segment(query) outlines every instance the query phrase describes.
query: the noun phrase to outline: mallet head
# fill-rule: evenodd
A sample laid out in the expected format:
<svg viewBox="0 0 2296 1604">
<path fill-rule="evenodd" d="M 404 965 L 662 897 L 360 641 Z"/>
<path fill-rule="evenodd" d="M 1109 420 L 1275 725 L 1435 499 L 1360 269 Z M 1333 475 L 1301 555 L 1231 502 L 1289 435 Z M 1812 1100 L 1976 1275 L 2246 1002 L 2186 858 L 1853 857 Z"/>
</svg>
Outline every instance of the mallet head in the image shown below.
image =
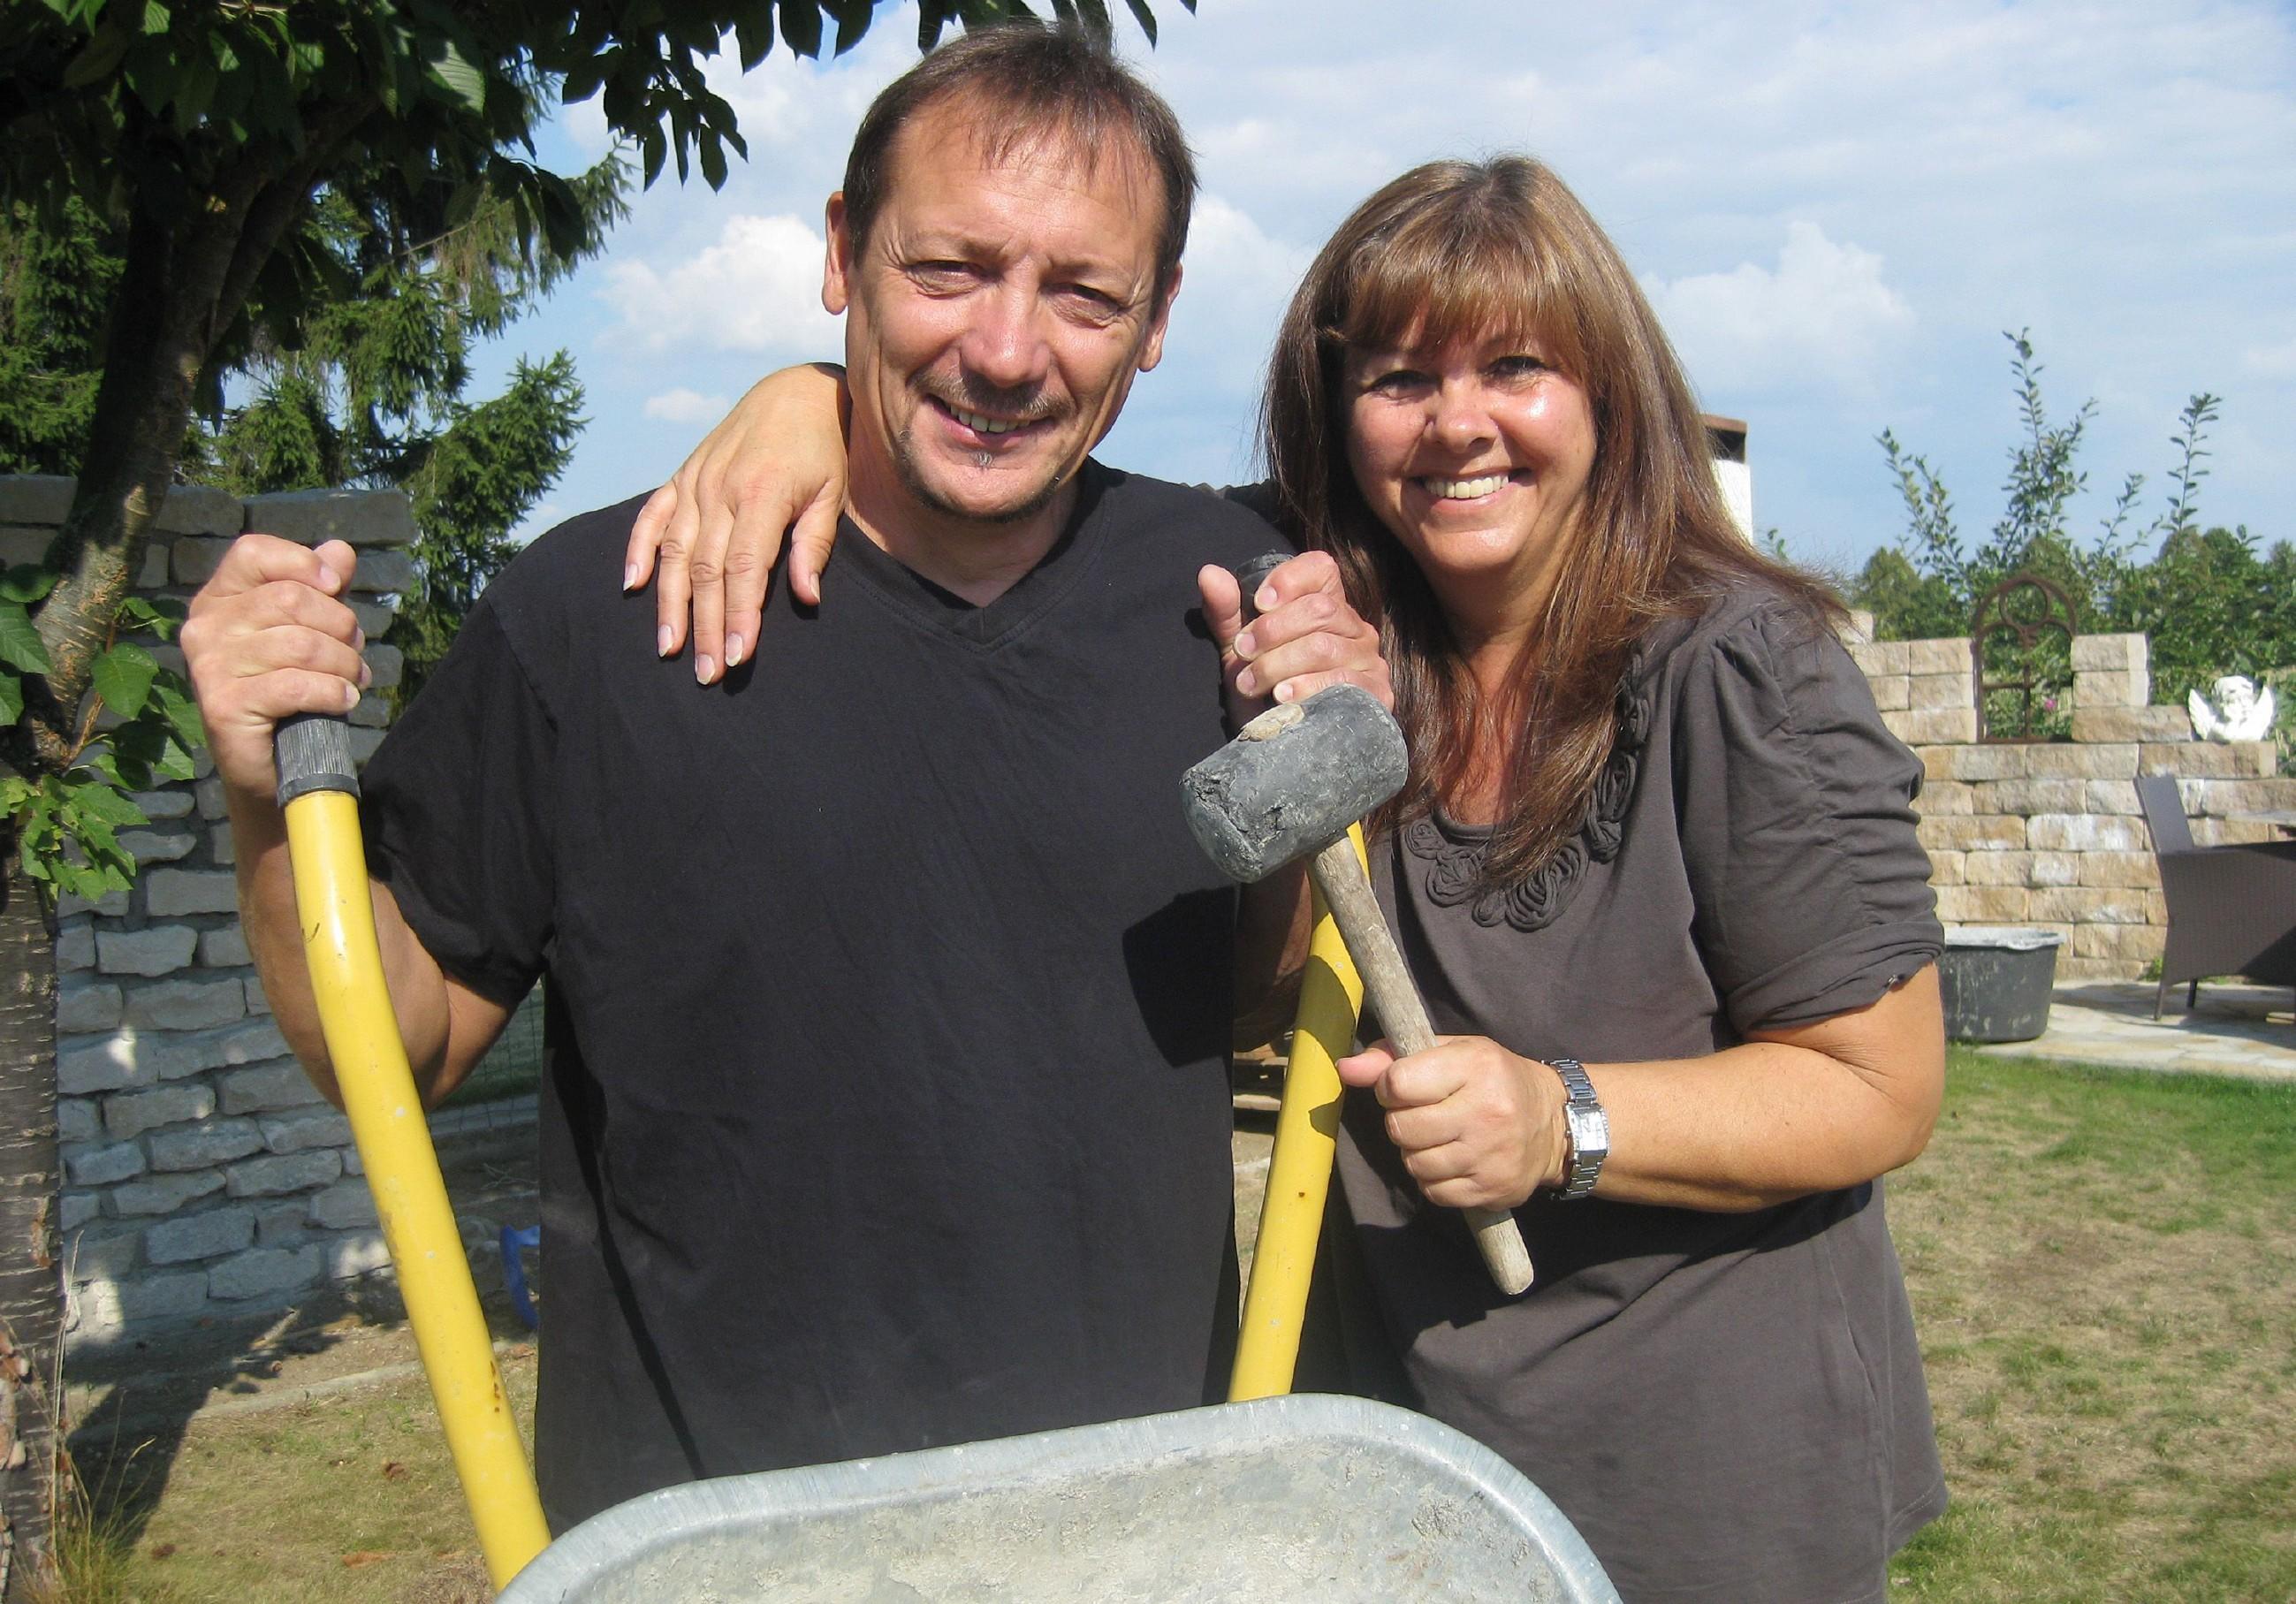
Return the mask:
<svg viewBox="0 0 2296 1604">
<path fill-rule="evenodd" d="M 1407 757 L 1400 729 L 1374 696 L 1355 685 L 1336 685 L 1261 714 L 1226 746 L 1186 772 L 1181 782 L 1190 831 L 1216 865 L 1234 880 L 1251 882 L 1327 845 L 1398 791 L 1407 778 Z"/>
</svg>

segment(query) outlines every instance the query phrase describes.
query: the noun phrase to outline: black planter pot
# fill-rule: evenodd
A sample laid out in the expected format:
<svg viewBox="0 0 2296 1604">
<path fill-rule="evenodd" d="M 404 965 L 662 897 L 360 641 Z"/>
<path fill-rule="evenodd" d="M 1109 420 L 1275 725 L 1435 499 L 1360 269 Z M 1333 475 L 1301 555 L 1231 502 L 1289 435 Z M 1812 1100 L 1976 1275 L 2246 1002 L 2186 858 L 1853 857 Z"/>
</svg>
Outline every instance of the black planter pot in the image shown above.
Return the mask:
<svg viewBox="0 0 2296 1604">
<path fill-rule="evenodd" d="M 2040 1035 L 2046 1028 L 2057 953 L 2062 938 L 2057 932 L 2027 927 L 1949 929 L 1939 968 L 1947 1037 L 1956 1042 L 1998 1043 L 2027 1041 Z"/>
</svg>

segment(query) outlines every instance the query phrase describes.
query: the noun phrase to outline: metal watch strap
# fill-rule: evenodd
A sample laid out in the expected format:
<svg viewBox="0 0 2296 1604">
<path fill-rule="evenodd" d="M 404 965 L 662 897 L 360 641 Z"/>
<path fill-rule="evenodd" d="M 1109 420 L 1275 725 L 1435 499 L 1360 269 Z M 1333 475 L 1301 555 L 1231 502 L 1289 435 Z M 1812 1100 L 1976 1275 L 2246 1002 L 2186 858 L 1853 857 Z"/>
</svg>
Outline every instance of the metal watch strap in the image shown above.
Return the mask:
<svg viewBox="0 0 2296 1604">
<path fill-rule="evenodd" d="M 1564 1201 L 1583 1199 L 1594 1191 L 1609 1150 L 1608 1121 L 1591 1081 L 1578 1060 L 1565 1058 L 1543 1060 L 1554 1069 L 1564 1084 L 1569 1100 L 1564 1113 L 1570 1144 L 1566 1177 L 1555 1194 Z"/>
</svg>

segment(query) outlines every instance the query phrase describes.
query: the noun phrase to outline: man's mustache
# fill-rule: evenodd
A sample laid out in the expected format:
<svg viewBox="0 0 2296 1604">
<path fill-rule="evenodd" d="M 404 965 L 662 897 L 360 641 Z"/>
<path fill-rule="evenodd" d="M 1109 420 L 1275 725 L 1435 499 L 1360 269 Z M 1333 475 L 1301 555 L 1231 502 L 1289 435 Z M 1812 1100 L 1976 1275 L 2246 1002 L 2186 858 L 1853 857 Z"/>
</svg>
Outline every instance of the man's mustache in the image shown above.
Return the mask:
<svg viewBox="0 0 2296 1604">
<path fill-rule="evenodd" d="M 927 375 L 919 380 L 920 391 L 949 408 L 1021 423 L 1034 423 L 1066 418 L 1074 409 L 1069 402 L 1039 388 L 1021 391 Z"/>
</svg>

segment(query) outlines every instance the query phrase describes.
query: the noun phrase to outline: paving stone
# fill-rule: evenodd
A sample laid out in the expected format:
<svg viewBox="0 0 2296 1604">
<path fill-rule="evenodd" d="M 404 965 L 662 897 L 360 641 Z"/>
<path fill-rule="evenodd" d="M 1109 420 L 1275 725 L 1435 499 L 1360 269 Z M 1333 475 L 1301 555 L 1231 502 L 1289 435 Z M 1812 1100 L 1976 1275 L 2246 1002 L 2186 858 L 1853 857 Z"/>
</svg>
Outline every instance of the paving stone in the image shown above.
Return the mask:
<svg viewBox="0 0 2296 1604">
<path fill-rule="evenodd" d="M 62 918 L 92 912 L 109 918 L 123 918 L 128 914 L 132 906 L 130 893 L 125 889 L 110 892 L 94 903 L 69 892 L 59 897 L 57 906 L 58 917 Z"/>
<path fill-rule="evenodd" d="M 2130 851 L 2149 849 L 2149 838 L 2140 819 L 2085 814 L 2038 814 L 2027 821 L 2027 843 L 2036 850 L 2095 851 Z"/>
<path fill-rule="evenodd" d="M 168 974 L 191 963 L 197 945 L 198 932 L 187 925 L 160 924 L 136 930 L 100 930 L 95 935 L 98 968 L 106 974 L 126 974 L 151 978 Z"/>
<path fill-rule="evenodd" d="M 130 798 L 150 821 L 159 821 L 186 817 L 194 810 L 194 798 L 189 791 L 176 785 L 164 789 L 134 793 Z"/>
<path fill-rule="evenodd" d="M 1967 673 L 1955 674 L 1920 674 L 1909 675 L 1906 682 L 1907 698 L 1905 707 L 1909 710 L 1926 710 L 1974 708 L 1974 688 Z"/>
<path fill-rule="evenodd" d="M 1973 742 L 1977 734 L 1976 713 L 1973 706 L 1951 708 L 1921 709 L 1881 714 L 1884 725 L 1902 741 L 1910 746 Z"/>
<path fill-rule="evenodd" d="M 226 1183 L 221 1172 L 209 1170 L 151 1176 L 114 1188 L 109 1195 L 114 1213 L 123 1215 L 173 1215 L 189 1202 L 223 1190 Z"/>
<path fill-rule="evenodd" d="M 119 1032 L 112 1050 L 161 1080 L 176 1079 L 205 1070 L 267 1061 L 287 1055 L 290 1050 L 275 1027 L 269 1019 L 243 1020 L 207 1030 L 171 1032 Z"/>
<path fill-rule="evenodd" d="M 206 1313 L 209 1305 L 208 1276 L 203 1271 L 169 1274 L 144 1274 L 116 1288 L 117 1306 L 121 1324 L 127 1325 L 185 1319 Z"/>
<path fill-rule="evenodd" d="M 2140 709 L 2150 704 L 2152 686 L 2149 674 L 2113 672 L 2075 672 L 2073 690 L 2074 710 L 2113 708 Z"/>
<path fill-rule="evenodd" d="M 370 642 L 381 640 L 386 636 L 397 622 L 397 610 L 372 597 L 355 596 L 348 599 L 347 604 L 351 608 L 361 629 Z"/>
<path fill-rule="evenodd" d="M 227 1189 L 233 1198 L 277 1196 L 331 1184 L 340 1177 L 340 1158 L 333 1150 L 322 1148 L 284 1155 L 272 1155 L 246 1159 L 228 1166 Z"/>
<path fill-rule="evenodd" d="M 140 1144 L 132 1141 L 101 1144 L 61 1146 L 58 1152 L 69 1177 L 75 1185 L 94 1186 L 127 1180 L 144 1172 L 146 1157 Z"/>
<path fill-rule="evenodd" d="M 363 695 L 348 715 L 348 721 L 353 726 L 362 728 L 384 728 L 390 724 L 390 708 L 388 700 L 371 692 Z"/>
<path fill-rule="evenodd" d="M 104 1099 L 104 1119 L 107 1134 L 116 1141 L 123 1141 L 164 1126 L 208 1118 L 215 1110 L 215 1094 L 206 1084 L 195 1082 L 176 1084 L 152 1090 L 116 1094 Z"/>
<path fill-rule="evenodd" d="M 62 1237 L 60 1246 L 68 1280 L 99 1279 L 117 1280 L 127 1275 L 145 1261 L 144 1236 L 139 1225 L 106 1222 L 89 1224 Z"/>
<path fill-rule="evenodd" d="M 219 1300 L 242 1300 L 309 1286 L 319 1280 L 324 1270 L 324 1257 L 317 1247 L 292 1248 L 251 1248 L 209 1268 L 207 1287 L 211 1297 Z"/>
<path fill-rule="evenodd" d="M 159 533 L 231 536 L 241 528 L 242 505 L 239 498 L 216 487 L 202 486 L 175 486 L 168 491 L 152 527 Z"/>
<path fill-rule="evenodd" d="M 2024 745 L 1997 744 L 1981 746 L 1963 744 L 1956 745 L 1926 745 L 1919 752 L 1928 781 L 1983 782 L 2023 777 L 2027 773 L 2028 755 L 2033 749 Z"/>
<path fill-rule="evenodd" d="M 2013 815 L 1973 814 L 1921 818 L 1916 825 L 1917 837 L 1924 847 L 1969 851 L 1990 848 L 2019 850 L 2027 846 L 2027 822 Z"/>
<path fill-rule="evenodd" d="M 130 1025 L 145 1030 L 191 1030 L 217 1027 L 244 1017 L 248 1011 L 245 988 L 237 976 L 194 974 L 189 977 L 149 982 L 128 992 L 126 1001 L 126 1017 Z"/>
<path fill-rule="evenodd" d="M 1964 852 L 1947 849 L 1932 849 L 1928 852 L 1931 866 L 1931 883 L 1934 886 L 1963 884 L 1967 880 L 1966 863 L 1971 855 Z M 2001 855 L 1981 853 L 1972 855 L 1988 857 Z"/>
<path fill-rule="evenodd" d="M 2077 743 L 2156 743 L 2190 737 L 2189 715 L 2181 708 L 2156 707 L 2084 707 L 2076 705 L 2071 716 L 2071 731 Z"/>
<path fill-rule="evenodd" d="M 196 783 L 193 792 L 201 818 L 212 821 L 225 818 L 228 813 L 221 779 L 212 777 Z"/>
<path fill-rule="evenodd" d="M 227 1115 L 255 1114 L 278 1109 L 300 1109 L 322 1102 L 322 1096 L 297 1060 L 290 1060 L 229 1072 L 217 1078 L 223 1111 Z M 266 1136 L 266 1143 L 273 1151 L 292 1150 L 271 1144 Z"/>
<path fill-rule="evenodd" d="M 1946 638 L 1906 642 L 1908 650 L 1906 672 L 1915 675 L 1957 675 L 1966 681 L 1972 674 L 1972 659 L 1969 640 L 1964 638 Z"/>
<path fill-rule="evenodd" d="M 2027 773 L 2035 779 L 2131 779 L 2136 774 L 2139 746 L 2134 740 L 2084 743 L 2062 742 L 2036 743 L 2021 749 L 2027 753 Z"/>
<path fill-rule="evenodd" d="M 99 1139 L 102 1133 L 101 1105 L 93 1098 L 60 1096 L 56 1104 L 59 1142 L 84 1142 Z"/>
<path fill-rule="evenodd" d="M 1991 850 L 1966 853 L 1963 867 L 1963 880 L 1971 885 L 2029 886 L 2033 853 L 2019 850 Z"/>
<path fill-rule="evenodd" d="M 371 548 L 359 552 L 351 584 L 352 591 L 367 593 L 403 593 L 412 589 L 416 577 L 413 557 L 404 550 Z"/>
<path fill-rule="evenodd" d="M 77 919 L 62 922 L 55 945 L 56 965 L 60 974 L 93 968 L 96 962 L 95 934 L 90 916 L 83 915 Z"/>
<path fill-rule="evenodd" d="M 86 1034 L 113 1029 L 121 1023 L 124 1003 L 119 986 L 82 973 L 60 976 L 56 996 L 55 1027 L 59 1035 Z"/>
<path fill-rule="evenodd" d="M 1963 885 L 1937 888 L 1937 913 L 1941 921 L 1949 924 L 1980 924 L 2022 923 L 2028 916 L 2028 891 L 2021 887 Z"/>
<path fill-rule="evenodd" d="M 1975 812 L 2030 816 L 2037 814 L 2084 812 L 2085 786 L 2091 782 L 2077 779 L 2041 779 L 2021 778 L 1977 783 Z"/>
<path fill-rule="evenodd" d="M 230 866 L 235 864 L 235 839 L 227 822 L 214 826 L 209 832 L 210 857 L 218 865 Z"/>
<path fill-rule="evenodd" d="M 303 1199 L 293 1199 L 257 1206 L 256 1245 L 264 1248 L 299 1247 L 308 1238 L 307 1203 Z"/>
<path fill-rule="evenodd" d="M 163 918 L 201 913 L 235 913 L 238 908 L 235 875 L 226 871 L 164 869 L 152 871 L 143 878 L 147 908 L 152 916 Z"/>
<path fill-rule="evenodd" d="M 130 830 L 119 832 L 119 843 L 139 864 L 155 862 L 172 862 L 189 855 L 198 846 L 198 838 L 192 833 L 182 831 L 159 831 Z"/>
<path fill-rule="evenodd" d="M 73 477 L 59 475 L 0 475 L 0 523 L 60 526 L 69 513 L 76 487 Z"/>
<path fill-rule="evenodd" d="M 107 1035 L 60 1038 L 58 1045 L 58 1086 L 61 1095 L 81 1096 L 152 1084 L 160 1077 L 155 1060 L 138 1055 L 139 1041 L 134 1031 L 118 1031 Z"/>
<path fill-rule="evenodd" d="M 1916 807 L 1921 816 L 1966 815 L 1978 812 L 1978 788 L 1970 782 L 1949 781 L 1933 781 L 1923 785 Z"/>
<path fill-rule="evenodd" d="M 2076 674 L 2100 672 L 2131 674 L 2149 673 L 2149 648 L 2147 637 L 2142 634 L 2075 635 L 2070 645 L 2070 667 Z"/>
<path fill-rule="evenodd" d="M 324 488 L 258 495 L 245 498 L 242 528 L 314 545 L 338 539 L 356 546 L 410 545 L 418 538 L 409 498 L 400 491 Z"/>
<path fill-rule="evenodd" d="M 198 933 L 197 959 L 200 965 L 209 968 L 244 968 L 252 961 L 242 926 L 234 923 Z"/>
<path fill-rule="evenodd" d="M 370 1188 L 363 1179 L 348 1179 L 340 1182 L 314 1195 L 309 1201 L 309 1219 L 313 1224 L 328 1229 L 352 1229 L 373 1226 L 379 1221 Z"/>
<path fill-rule="evenodd" d="M 389 690 L 399 684 L 402 679 L 405 659 L 401 649 L 387 644 L 369 643 L 364 654 L 371 672 L 370 690 L 377 692 Z"/>
<path fill-rule="evenodd" d="M 1877 710 L 1887 711 L 1905 710 L 1912 706 L 1911 676 L 1900 674 L 1868 677 L 1868 683 Z"/>
<path fill-rule="evenodd" d="M 1870 680 L 1888 676 L 1905 677 L 1910 674 L 1910 643 L 1902 641 L 1849 643 L 1846 648 L 1852 659 Z"/>
<path fill-rule="evenodd" d="M 265 1115 L 258 1119 L 267 1150 L 275 1153 L 291 1153 L 316 1148 L 342 1149 L 348 1150 L 353 1136 L 346 1115 L 323 1102 L 301 1111 Z M 312 1097 L 316 1100 L 316 1088 L 312 1088 Z"/>
<path fill-rule="evenodd" d="M 169 542 L 155 538 L 145 546 L 135 587 L 138 591 L 150 592 L 166 589 L 169 584 L 170 566 Z"/>
<path fill-rule="evenodd" d="M 102 1195 L 93 1191 L 65 1191 L 59 1193 L 59 1229 L 69 1233 L 99 1216 L 102 1207 Z"/>
<path fill-rule="evenodd" d="M 379 748 L 387 732 L 381 730 L 353 727 L 349 732 L 348 744 L 356 766 L 363 767 Z"/>
<path fill-rule="evenodd" d="M 2032 887 L 2070 886 L 2079 883 L 2081 861 L 2087 854 L 2070 851 L 2035 851 L 2031 855 L 2032 862 L 2027 883 Z"/>
<path fill-rule="evenodd" d="M 243 1003 L 249 1013 L 262 1016 L 268 1016 L 272 1011 L 258 975 L 249 974 L 242 980 Z"/>
<path fill-rule="evenodd" d="M 262 1132 L 252 1118 L 217 1119 L 179 1131 L 153 1133 L 147 1140 L 151 1166 L 154 1170 L 173 1171 L 209 1168 L 256 1152 L 262 1148 Z"/>
<path fill-rule="evenodd" d="M 255 1220 L 252 1209 L 242 1206 L 232 1206 L 161 1222 L 148 1228 L 144 1240 L 144 1251 L 153 1264 L 185 1262 L 238 1252 L 252 1244 Z"/>
</svg>

